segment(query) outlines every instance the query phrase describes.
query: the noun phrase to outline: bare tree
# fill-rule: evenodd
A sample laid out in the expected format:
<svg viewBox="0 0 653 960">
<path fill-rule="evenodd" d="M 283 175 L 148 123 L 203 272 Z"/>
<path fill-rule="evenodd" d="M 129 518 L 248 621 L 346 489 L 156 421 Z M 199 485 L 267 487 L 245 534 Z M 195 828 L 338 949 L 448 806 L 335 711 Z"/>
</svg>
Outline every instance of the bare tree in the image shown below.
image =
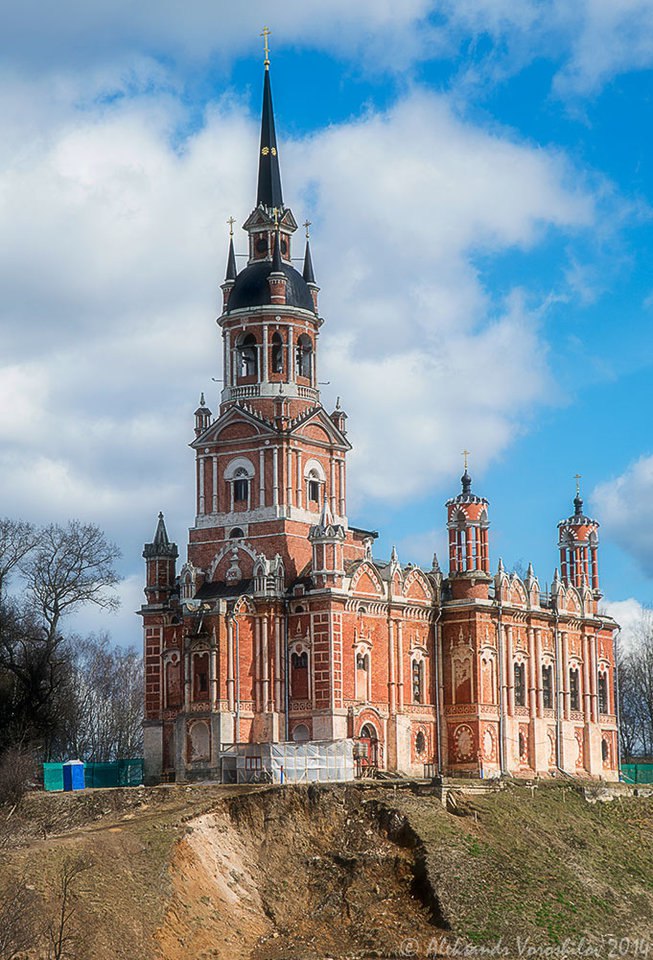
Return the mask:
<svg viewBox="0 0 653 960">
<path fill-rule="evenodd" d="M 48 761 L 56 751 L 57 741 L 65 716 L 71 707 L 72 679 L 69 652 L 60 640 L 51 641 L 39 618 L 28 609 L 21 609 L 17 603 L 0 602 L 0 752 L 11 746 L 35 748 Z"/>
<path fill-rule="evenodd" d="M 24 521 L 12 520 L 8 518 L 0 518 L 0 598 L 2 595 L 4 586 L 12 570 L 21 563 L 37 544 L 39 536 L 38 532 L 32 524 Z"/>
<path fill-rule="evenodd" d="M 37 898 L 33 891 L 28 888 L 24 880 L 7 882 L 0 892 L 0 960 L 14 960 L 26 952 L 36 947 L 41 937 L 42 931 L 37 904 Z"/>
<path fill-rule="evenodd" d="M 653 756 L 653 612 L 646 610 L 638 624 L 634 627 L 632 642 L 628 651 L 619 658 L 619 683 L 620 729 L 622 756 L 626 758 L 638 755 Z"/>
<path fill-rule="evenodd" d="M 67 738 L 75 755 L 89 761 L 102 761 L 140 756 L 142 752 L 142 710 L 144 687 L 142 657 L 132 648 L 125 649 L 111 645 L 108 636 L 72 640 L 75 696 L 75 710 L 71 717 L 71 725 L 67 733 Z"/>
<path fill-rule="evenodd" d="M 16 747 L 9 747 L 0 757 L 0 804 L 16 804 L 23 796 L 35 779 L 36 771 L 36 766 L 33 755 L 30 751 Z"/>
<path fill-rule="evenodd" d="M 64 528 L 53 523 L 41 532 L 37 548 L 24 559 L 21 568 L 34 608 L 42 616 L 49 641 L 56 643 L 61 616 L 77 607 L 89 603 L 108 609 L 116 609 L 120 601 L 111 591 L 120 581 L 114 565 L 120 554 L 118 547 L 107 539 L 102 531 L 95 525 L 72 520 Z"/>
<path fill-rule="evenodd" d="M 73 651 L 61 631 L 62 618 L 79 606 L 88 603 L 113 610 L 119 603 L 113 589 L 120 580 L 114 566 L 120 551 L 97 526 L 73 520 L 65 526 L 51 525 L 37 533 L 30 524 L 4 520 L 0 529 L 0 569 L 5 576 L 18 567 L 25 589 L 20 597 L 0 597 L 0 753 L 10 745 L 35 746 L 46 760 L 67 751 L 64 734 L 74 707 Z"/>
<path fill-rule="evenodd" d="M 60 869 L 57 884 L 57 902 L 53 916 L 46 926 L 47 950 L 47 960 L 64 960 L 75 955 L 79 945 L 80 931 L 75 921 L 77 909 L 79 878 L 93 866 L 92 861 L 82 856 L 71 857 L 65 859 Z"/>
</svg>

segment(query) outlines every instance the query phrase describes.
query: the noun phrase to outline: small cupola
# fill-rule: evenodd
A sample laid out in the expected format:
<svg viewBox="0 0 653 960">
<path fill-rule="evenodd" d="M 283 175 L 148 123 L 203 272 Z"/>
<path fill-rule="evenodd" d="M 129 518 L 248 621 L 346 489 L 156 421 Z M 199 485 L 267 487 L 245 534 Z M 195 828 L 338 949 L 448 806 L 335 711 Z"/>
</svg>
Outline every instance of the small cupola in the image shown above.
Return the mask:
<svg viewBox="0 0 653 960">
<path fill-rule="evenodd" d="M 330 418 L 336 427 L 344 437 L 346 435 L 346 422 L 348 418 L 344 410 L 341 408 L 340 397 L 337 397 L 336 406 L 330 415 Z"/>
<path fill-rule="evenodd" d="M 200 398 L 199 405 L 194 414 L 195 420 L 195 434 L 197 438 L 207 429 L 211 422 L 212 413 L 206 404 L 204 394 L 202 391 Z"/>
</svg>

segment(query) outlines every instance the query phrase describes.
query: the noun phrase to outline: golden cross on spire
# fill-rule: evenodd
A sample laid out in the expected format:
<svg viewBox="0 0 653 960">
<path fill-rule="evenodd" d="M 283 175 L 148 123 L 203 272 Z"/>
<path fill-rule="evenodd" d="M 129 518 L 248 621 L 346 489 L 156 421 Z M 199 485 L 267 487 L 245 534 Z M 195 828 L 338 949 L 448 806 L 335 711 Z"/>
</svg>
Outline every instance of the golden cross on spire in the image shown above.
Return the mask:
<svg viewBox="0 0 653 960">
<path fill-rule="evenodd" d="M 233 237 L 233 224 L 236 222 L 234 217 L 230 216 L 226 221 L 229 225 L 230 229 L 230 237 Z"/>
<path fill-rule="evenodd" d="M 577 474 L 574 477 L 574 478 L 576 482 L 576 494 L 578 498 L 580 495 L 580 480 L 582 476 L 583 475 Z"/>
<path fill-rule="evenodd" d="M 264 64 L 267 70 L 270 64 L 269 53 L 269 44 L 268 40 L 271 33 L 270 29 L 265 25 L 260 35 L 264 38 L 264 51 L 265 55 Z"/>
<path fill-rule="evenodd" d="M 465 472 L 467 471 L 468 467 L 468 458 L 471 452 L 465 449 L 462 453 L 462 454 L 464 458 L 464 466 Z"/>
<path fill-rule="evenodd" d="M 306 234 L 306 238 L 308 241 L 309 237 L 309 227 L 313 224 L 308 219 L 302 224 L 305 228 Z"/>
</svg>

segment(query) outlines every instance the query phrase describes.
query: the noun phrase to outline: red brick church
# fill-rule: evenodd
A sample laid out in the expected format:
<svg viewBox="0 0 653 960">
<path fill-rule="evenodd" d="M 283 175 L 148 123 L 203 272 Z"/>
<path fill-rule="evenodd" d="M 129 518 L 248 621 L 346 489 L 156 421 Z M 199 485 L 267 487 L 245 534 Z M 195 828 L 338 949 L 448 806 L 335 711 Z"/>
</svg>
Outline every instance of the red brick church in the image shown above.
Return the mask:
<svg viewBox="0 0 653 960">
<path fill-rule="evenodd" d="M 562 771 L 575 776 L 616 779 L 618 762 L 614 690 L 613 620 L 598 611 L 597 522 L 585 516 L 578 492 L 572 516 L 558 524 L 560 566 L 546 595 L 530 566 L 525 579 L 502 570 L 490 573 L 489 503 L 474 492 L 466 466 L 460 492 L 447 501 L 448 572 L 441 570 L 435 557 L 431 569 L 401 563 L 394 549 L 389 561 L 374 558 L 375 532 L 352 526 L 347 515 L 347 416 L 338 403 L 330 413 L 321 405 L 318 384 L 319 294 L 307 235 L 301 274 L 293 265 L 296 220 L 283 200 L 269 73 L 266 59 L 256 205 L 243 227 L 248 237 L 249 262 L 239 273 L 231 237 L 219 324 L 222 333 L 224 386 L 215 418 L 202 397 L 195 413 L 196 517 L 189 534 L 186 563 L 176 571 L 177 546 L 169 541 L 162 514 L 152 542 L 145 545 L 146 601 L 142 608 L 146 673 L 145 750 L 147 780 L 220 776 L 220 751 L 233 743 L 357 739 L 369 765 L 421 776 L 427 763 L 442 774 L 545 776 Z"/>
</svg>

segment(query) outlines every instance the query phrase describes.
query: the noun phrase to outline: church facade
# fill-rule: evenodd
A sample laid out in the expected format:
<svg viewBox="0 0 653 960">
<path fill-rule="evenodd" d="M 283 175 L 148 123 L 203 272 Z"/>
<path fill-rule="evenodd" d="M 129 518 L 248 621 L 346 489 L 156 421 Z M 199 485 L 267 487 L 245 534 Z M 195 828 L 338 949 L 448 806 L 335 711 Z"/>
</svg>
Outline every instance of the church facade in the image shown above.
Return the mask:
<svg viewBox="0 0 653 960">
<path fill-rule="evenodd" d="M 224 386 L 215 418 L 202 397 L 195 415 L 196 513 L 182 566 L 161 514 L 152 543 L 145 544 L 146 599 L 142 609 L 146 682 L 144 731 L 146 780 L 220 777 L 222 749 L 233 743 L 356 739 L 362 764 L 422 776 L 427 769 L 451 775 L 556 775 L 618 779 L 613 643 L 614 621 L 599 612 L 598 523 L 585 515 L 578 491 L 572 516 L 558 524 L 559 568 L 546 595 L 530 566 L 525 578 L 490 568 L 489 503 L 474 492 L 466 465 L 459 492 L 446 503 L 449 552 L 446 571 L 434 559 L 431 569 L 401 563 L 394 549 L 388 562 L 373 558 L 376 533 L 351 525 L 347 515 L 347 416 L 338 403 L 330 413 L 320 403 L 317 374 L 320 315 L 308 233 L 301 273 L 292 266 L 297 222 L 283 200 L 269 72 L 266 60 L 256 206 L 244 224 L 249 252 L 247 266 L 238 271 L 231 237 L 219 324 L 223 346 Z"/>
</svg>

